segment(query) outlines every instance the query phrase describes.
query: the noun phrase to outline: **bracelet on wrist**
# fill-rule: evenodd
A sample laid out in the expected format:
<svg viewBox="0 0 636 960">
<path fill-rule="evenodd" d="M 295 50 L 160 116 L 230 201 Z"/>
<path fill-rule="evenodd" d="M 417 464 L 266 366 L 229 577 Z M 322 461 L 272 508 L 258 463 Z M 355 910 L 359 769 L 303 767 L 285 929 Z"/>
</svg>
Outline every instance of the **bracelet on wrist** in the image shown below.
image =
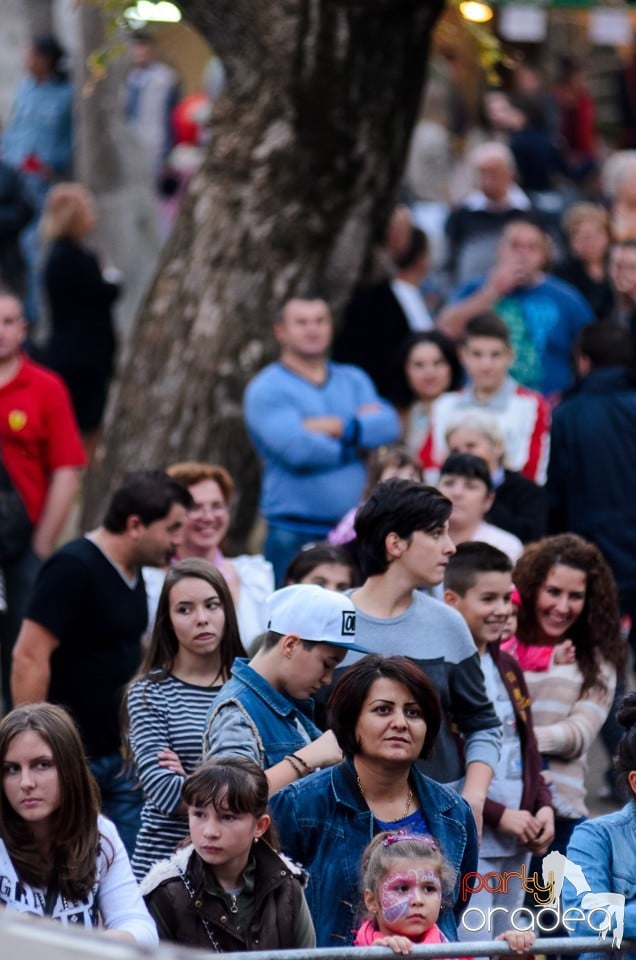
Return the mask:
<svg viewBox="0 0 636 960">
<path fill-rule="evenodd" d="M 301 757 L 301 756 L 295 753 L 290 755 L 301 764 L 305 771 L 305 776 L 313 772 L 314 772 L 315 768 Z"/>
<path fill-rule="evenodd" d="M 289 763 L 293 769 L 296 775 L 299 779 L 305 776 L 306 772 L 301 764 L 297 762 L 299 758 L 297 758 L 293 755 L 285 755 L 283 759 Z"/>
</svg>

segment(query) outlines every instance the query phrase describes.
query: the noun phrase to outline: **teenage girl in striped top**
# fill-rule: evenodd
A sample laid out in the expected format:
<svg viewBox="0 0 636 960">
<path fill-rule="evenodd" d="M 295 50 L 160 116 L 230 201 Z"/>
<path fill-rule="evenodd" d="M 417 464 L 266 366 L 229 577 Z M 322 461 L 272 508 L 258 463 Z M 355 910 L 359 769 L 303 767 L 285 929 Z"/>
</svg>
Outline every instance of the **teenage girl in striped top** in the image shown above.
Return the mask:
<svg viewBox="0 0 636 960">
<path fill-rule="evenodd" d="M 199 559 L 178 561 L 168 570 L 159 601 L 151 642 L 139 672 L 129 686 L 124 734 L 129 743 L 144 792 L 144 805 L 132 865 L 136 878 L 142 879 L 154 863 L 170 856 L 188 831 L 186 810 L 180 798 L 185 776 L 192 772 L 201 758 L 202 735 L 208 711 L 221 686 L 229 676 L 234 657 L 246 655 L 240 642 L 234 604 L 224 577 L 209 562 Z"/>
</svg>

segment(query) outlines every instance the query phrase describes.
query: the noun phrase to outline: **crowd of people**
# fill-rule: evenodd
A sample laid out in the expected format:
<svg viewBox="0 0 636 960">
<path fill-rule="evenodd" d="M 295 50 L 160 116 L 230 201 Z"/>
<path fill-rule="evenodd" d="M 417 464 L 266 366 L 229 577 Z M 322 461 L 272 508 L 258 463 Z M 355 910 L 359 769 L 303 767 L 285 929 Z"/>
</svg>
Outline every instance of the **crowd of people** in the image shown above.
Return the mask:
<svg viewBox="0 0 636 960">
<path fill-rule="evenodd" d="M 49 247 L 43 276 L 53 324 L 41 365 L 28 357 L 29 305 L 6 270 L 0 296 L 0 488 L 13 507 L 0 517 L 2 719 L 0 723 L 0 903 L 9 908 L 102 930 L 103 935 L 152 947 L 160 939 L 216 951 L 382 944 L 404 955 L 417 943 L 503 939 L 522 954 L 541 931 L 527 902 L 525 926 L 515 922 L 528 892 L 520 880 L 552 855 L 580 866 L 588 889 L 562 880 L 563 905 L 604 910 L 609 928 L 622 895 L 625 937 L 636 936 L 633 857 L 622 853 L 633 833 L 636 765 L 634 693 L 625 695 L 630 652 L 636 652 L 636 518 L 629 478 L 636 476 L 636 220 L 632 235 L 628 198 L 636 176 L 634 155 L 617 156 L 606 197 L 590 198 L 596 167 L 579 70 L 564 67 L 557 91 L 569 148 L 557 157 L 549 148 L 551 120 L 526 97 L 491 100 L 491 134 L 469 156 L 475 187 L 447 216 L 447 258 L 435 278 L 426 234 L 406 207 L 396 208 L 387 233 L 383 272 L 355 290 L 338 328 L 324 298 L 298 294 L 284 303 L 271 331 L 280 355 L 250 381 L 243 397 L 246 428 L 262 463 L 263 554 L 228 555 L 235 480 L 223 465 L 190 460 L 132 472 L 121 479 L 96 530 L 57 546 L 101 422 L 116 349 L 111 312 L 120 280 L 102 269 L 84 240 L 95 224 L 94 200 L 81 185 L 64 181 L 69 156 L 53 144 L 66 130 L 69 87 L 59 70 L 61 50 L 36 40 L 13 120 L 5 132 L 0 176 L 26 189 L 14 236 L 36 212 Z M 623 810 L 589 821 L 585 775 L 590 747 L 600 734 L 617 765 L 607 770 L 607 791 Z M 20 111 L 47 96 L 51 153 L 16 136 Z M 550 170 L 579 191 L 560 224 L 545 214 Z M 139 116 L 151 61 L 143 49 L 128 84 L 127 112 Z M 165 125 L 151 132 L 155 175 L 165 158 Z M 172 73 L 154 70 L 165 94 L 175 92 Z M 485 876 L 519 880 L 489 887 Z M 597 925 L 575 930 L 594 937 Z"/>
</svg>

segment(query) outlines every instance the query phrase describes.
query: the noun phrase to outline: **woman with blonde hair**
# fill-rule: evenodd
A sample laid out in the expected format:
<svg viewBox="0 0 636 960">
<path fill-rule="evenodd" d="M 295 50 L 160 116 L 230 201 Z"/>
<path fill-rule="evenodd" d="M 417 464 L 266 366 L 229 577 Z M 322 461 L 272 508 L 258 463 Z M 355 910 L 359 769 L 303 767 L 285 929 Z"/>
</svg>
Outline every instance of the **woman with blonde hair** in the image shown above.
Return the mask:
<svg viewBox="0 0 636 960">
<path fill-rule="evenodd" d="M 598 320 L 610 319 L 614 304 L 614 296 L 608 273 L 608 257 L 611 235 L 609 214 L 602 206 L 586 202 L 575 204 L 567 210 L 562 219 L 562 225 L 567 238 L 568 255 L 564 261 L 554 268 L 554 275 L 571 284 L 583 295 L 593 309 Z"/>
<path fill-rule="evenodd" d="M 116 343 L 111 308 L 120 291 L 113 269 L 102 272 L 96 255 L 84 245 L 84 240 L 97 224 L 93 198 L 89 190 L 77 183 L 59 183 L 49 191 L 44 209 L 41 227 L 42 235 L 49 244 L 44 269 L 44 286 L 50 314 L 51 334 L 44 351 L 44 363 L 61 375 L 69 388 L 76 416 L 89 453 L 95 445 L 105 406 L 109 382 L 113 374 Z"/>
</svg>

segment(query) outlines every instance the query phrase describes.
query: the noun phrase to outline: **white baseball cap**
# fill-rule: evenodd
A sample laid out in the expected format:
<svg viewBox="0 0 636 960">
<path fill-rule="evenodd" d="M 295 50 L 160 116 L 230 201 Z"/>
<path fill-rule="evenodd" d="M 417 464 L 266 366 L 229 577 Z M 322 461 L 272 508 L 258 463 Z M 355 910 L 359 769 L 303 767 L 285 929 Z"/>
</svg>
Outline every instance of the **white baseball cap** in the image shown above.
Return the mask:
<svg viewBox="0 0 636 960">
<path fill-rule="evenodd" d="M 305 640 L 318 643 L 325 643 L 366 654 L 370 651 L 354 643 L 356 624 L 356 612 L 354 604 L 349 597 L 341 593 L 329 590 L 314 584 L 295 584 L 281 589 L 272 594 L 268 599 L 269 615 L 268 630 L 285 635 L 293 634 Z"/>
</svg>

